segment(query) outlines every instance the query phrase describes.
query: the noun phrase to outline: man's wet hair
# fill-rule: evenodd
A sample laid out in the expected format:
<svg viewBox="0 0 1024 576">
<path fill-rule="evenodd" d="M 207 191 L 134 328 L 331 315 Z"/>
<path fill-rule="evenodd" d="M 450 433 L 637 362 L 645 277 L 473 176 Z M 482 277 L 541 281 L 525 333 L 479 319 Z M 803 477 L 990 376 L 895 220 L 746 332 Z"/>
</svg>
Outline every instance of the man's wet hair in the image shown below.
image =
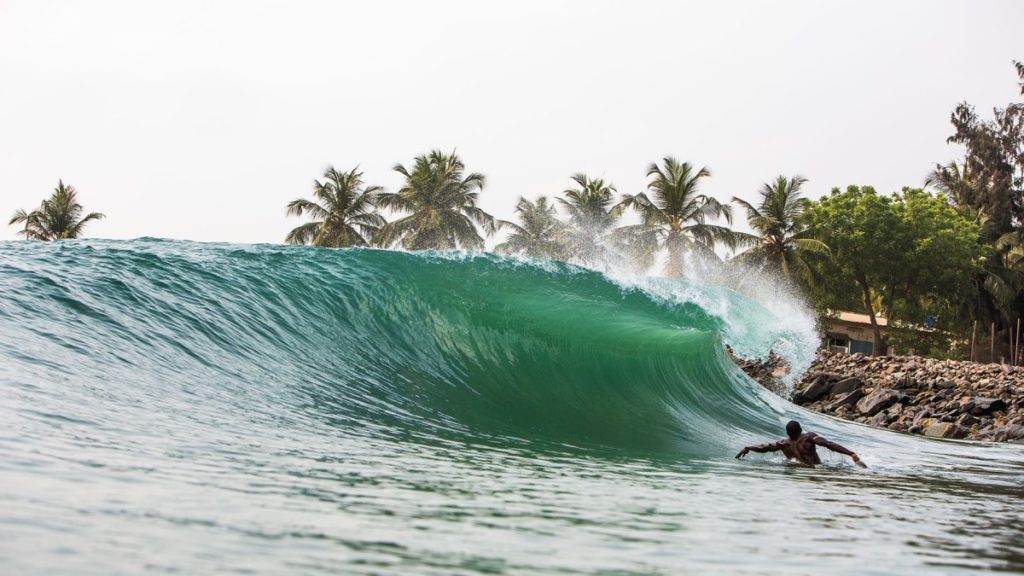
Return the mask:
<svg viewBox="0 0 1024 576">
<path fill-rule="evenodd" d="M 787 423 L 786 427 L 786 431 L 789 438 L 795 440 L 800 436 L 802 432 L 802 427 L 796 420 L 792 420 Z"/>
</svg>

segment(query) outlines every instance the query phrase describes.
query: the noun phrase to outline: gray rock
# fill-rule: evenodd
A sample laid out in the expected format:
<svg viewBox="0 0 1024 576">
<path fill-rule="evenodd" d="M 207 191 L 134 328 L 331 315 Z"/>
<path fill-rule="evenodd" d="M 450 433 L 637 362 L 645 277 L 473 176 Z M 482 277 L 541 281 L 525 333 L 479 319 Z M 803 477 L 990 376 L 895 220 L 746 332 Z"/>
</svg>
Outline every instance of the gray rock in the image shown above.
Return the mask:
<svg viewBox="0 0 1024 576">
<path fill-rule="evenodd" d="M 809 386 L 802 391 L 794 395 L 793 401 L 798 404 L 805 404 L 814 402 L 828 395 L 831 388 L 831 383 L 825 378 L 820 376 L 813 380 Z"/>
<path fill-rule="evenodd" d="M 831 396 L 837 396 L 841 394 L 847 394 L 859 388 L 863 385 L 863 381 L 857 377 L 850 377 L 835 383 L 831 388 L 829 394 Z"/>
<path fill-rule="evenodd" d="M 872 416 L 907 397 L 899 393 L 892 390 L 879 388 L 869 395 L 858 401 L 856 406 L 858 411 L 868 416 Z"/>
<path fill-rule="evenodd" d="M 996 429 L 985 435 L 985 439 L 999 442 L 1014 441 L 1024 438 L 1024 426 L 1008 426 Z"/>
<path fill-rule="evenodd" d="M 919 425 L 923 420 L 932 416 L 931 411 L 927 410 L 923 410 L 914 417 L 913 422 L 914 425 Z"/>
<path fill-rule="evenodd" d="M 897 381 L 893 386 L 894 389 L 904 390 L 914 388 L 917 384 L 916 380 L 908 376 L 906 376 Z"/>
<path fill-rule="evenodd" d="M 889 414 L 884 411 L 878 412 L 875 416 L 871 417 L 868 421 L 869 424 L 876 427 L 885 427 L 889 422 L 890 418 Z"/>
<path fill-rule="evenodd" d="M 969 414 L 964 413 L 955 421 L 958 426 L 968 427 L 968 428 L 976 424 L 981 421 L 979 419 Z"/>
<path fill-rule="evenodd" d="M 996 398 L 985 398 L 977 397 L 972 400 L 968 406 L 972 406 L 968 409 L 965 405 L 964 412 L 968 411 L 975 416 L 981 416 L 989 414 L 995 411 L 1006 409 L 1006 404 L 1003 400 Z"/>
<path fill-rule="evenodd" d="M 834 412 L 838 410 L 841 407 L 851 408 L 857 404 L 861 399 L 865 397 L 865 392 L 861 389 L 857 389 L 839 399 L 827 407 L 827 410 Z"/>
</svg>

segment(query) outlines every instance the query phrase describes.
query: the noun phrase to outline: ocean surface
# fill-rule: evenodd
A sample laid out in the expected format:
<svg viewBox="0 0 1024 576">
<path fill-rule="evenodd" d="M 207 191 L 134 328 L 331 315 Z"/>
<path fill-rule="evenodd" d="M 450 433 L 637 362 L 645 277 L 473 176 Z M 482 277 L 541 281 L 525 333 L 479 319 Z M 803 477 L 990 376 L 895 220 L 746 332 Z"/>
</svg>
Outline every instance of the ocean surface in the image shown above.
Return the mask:
<svg viewBox="0 0 1024 576">
<path fill-rule="evenodd" d="M 805 311 L 702 283 L 617 277 L 566 265 L 481 255 L 212 244 L 145 239 L 132 241 L 0 242 L 0 573 L 7 575 L 96 574 L 802 574 L 815 575 L 1024 573 L 1024 446 L 932 440 L 872 429 L 806 412 L 753 383 L 727 358 L 726 345 L 751 358 L 779 348 L 798 366 L 807 366 L 817 344 Z M 870 468 L 854 468 L 847 457 L 823 453 L 824 465 L 813 469 L 786 463 L 778 454 L 732 458 L 744 445 L 778 439 L 789 418 L 860 453 Z"/>
</svg>

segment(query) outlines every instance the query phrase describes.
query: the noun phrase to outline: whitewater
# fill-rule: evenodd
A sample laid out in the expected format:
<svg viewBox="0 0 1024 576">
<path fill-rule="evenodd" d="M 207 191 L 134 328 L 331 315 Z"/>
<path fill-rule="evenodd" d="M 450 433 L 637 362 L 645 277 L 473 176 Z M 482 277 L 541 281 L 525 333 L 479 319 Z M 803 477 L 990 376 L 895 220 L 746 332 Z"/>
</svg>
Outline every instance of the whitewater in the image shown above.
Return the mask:
<svg viewBox="0 0 1024 576">
<path fill-rule="evenodd" d="M 807 365 L 817 343 L 802 314 L 709 283 L 621 278 L 564 264 L 486 255 L 200 243 L 142 238 L 134 241 L 0 242 L 0 571 L 4 574 L 812 574 L 816 575 L 1024 573 L 1024 446 L 925 439 L 865 427 L 805 411 L 755 384 L 734 365 L 725 347 L 750 358 L 781 350 L 796 367 Z M 853 468 L 848 458 L 823 452 L 824 465 L 813 469 L 786 463 L 778 454 L 732 458 L 742 446 L 780 439 L 785 421 L 792 420 L 858 452 L 870 468 Z"/>
</svg>

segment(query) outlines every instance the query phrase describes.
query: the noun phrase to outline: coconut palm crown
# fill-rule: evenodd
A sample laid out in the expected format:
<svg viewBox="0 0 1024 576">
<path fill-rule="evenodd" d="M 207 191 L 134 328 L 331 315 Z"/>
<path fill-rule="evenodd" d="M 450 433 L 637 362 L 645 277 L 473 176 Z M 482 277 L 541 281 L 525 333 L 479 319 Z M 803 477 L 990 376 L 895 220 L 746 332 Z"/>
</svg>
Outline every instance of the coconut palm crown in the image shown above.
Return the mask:
<svg viewBox="0 0 1024 576">
<path fill-rule="evenodd" d="M 85 225 L 91 221 L 105 218 L 105 214 L 94 212 L 82 217 L 83 207 L 77 200 L 77 190 L 72 186 L 63 184 L 60 180 L 51 197 L 42 201 L 39 207 L 31 212 L 17 210 L 9 222 L 10 225 L 23 224 L 23 229 L 17 233 L 29 240 L 39 240 L 46 241 L 72 239 L 78 238 L 82 233 Z"/>
<path fill-rule="evenodd" d="M 409 250 L 484 249 L 484 240 L 477 229 L 477 224 L 488 237 L 495 232 L 500 224 L 495 218 L 477 206 L 478 197 L 485 183 L 485 177 L 478 173 L 466 174 L 464 162 L 453 152 L 449 154 L 436 150 L 416 158 L 411 169 L 398 163 L 393 169 L 406 178 L 399 192 L 381 194 L 378 199 L 378 206 L 405 214 L 383 227 L 379 244 L 386 246 L 398 244 Z"/>
<path fill-rule="evenodd" d="M 328 165 L 323 175 L 324 181 L 314 180 L 313 201 L 301 198 L 289 202 L 286 215 L 302 217 L 305 213 L 315 219 L 299 226 L 289 232 L 285 240 L 289 244 L 309 244 L 322 247 L 346 247 L 365 246 L 371 243 L 375 235 L 386 222 L 375 207 L 375 200 L 382 190 L 379 186 L 365 186 L 357 167 L 347 172 L 340 172 Z"/>
<path fill-rule="evenodd" d="M 558 219 L 555 206 L 550 204 L 547 197 L 543 196 L 532 202 L 522 197 L 517 202 L 515 210 L 519 224 L 503 221 L 503 226 L 511 231 L 506 241 L 494 247 L 497 252 L 509 254 L 520 254 L 537 258 L 561 259 L 566 257 L 567 249 L 565 224 Z"/>
<path fill-rule="evenodd" d="M 655 249 L 667 251 L 667 259 L 663 274 L 668 277 L 679 278 L 683 276 L 685 257 L 693 252 L 703 258 L 717 258 L 714 252 L 715 245 L 721 243 L 733 249 L 747 240 L 747 236 L 722 226 L 709 223 L 708 219 L 722 217 L 731 225 L 731 208 L 712 197 L 700 193 L 699 188 L 702 179 L 712 176 L 710 170 L 705 167 L 697 168 L 687 162 L 680 162 L 672 157 L 665 157 L 660 167 L 656 162 L 649 165 L 647 173 L 649 180 L 646 192 L 625 196 L 620 203 L 620 207 L 630 207 L 638 211 L 642 220 L 641 224 L 620 228 L 619 234 L 647 239 L 645 243 Z"/>
<path fill-rule="evenodd" d="M 578 186 L 563 191 L 563 196 L 557 199 L 568 215 L 571 229 L 567 231 L 566 237 L 570 256 L 579 262 L 590 263 L 603 260 L 607 256 L 605 244 L 606 237 L 622 212 L 622 208 L 614 205 L 615 186 L 601 178 L 594 179 L 582 173 L 576 173 L 569 178 Z"/>
<path fill-rule="evenodd" d="M 774 270 L 791 281 L 795 278 L 808 283 L 815 283 L 815 270 L 807 260 L 809 254 L 830 254 L 829 247 L 819 240 L 808 237 L 801 223 L 800 217 L 807 203 L 800 190 L 807 179 L 799 175 L 788 179 L 779 175 L 775 181 L 763 184 L 759 192 L 760 200 L 757 206 L 734 196 L 732 201 L 745 210 L 748 223 L 757 233 L 759 243 L 736 256 L 736 260 L 764 269 Z"/>
<path fill-rule="evenodd" d="M 979 197 L 983 196 L 985 184 L 977 180 L 970 172 L 967 165 L 960 166 L 955 160 L 946 165 L 937 164 L 935 170 L 928 174 L 924 183 L 925 187 L 933 187 L 945 194 L 952 206 L 960 209 L 977 207 L 979 203 Z"/>
</svg>

